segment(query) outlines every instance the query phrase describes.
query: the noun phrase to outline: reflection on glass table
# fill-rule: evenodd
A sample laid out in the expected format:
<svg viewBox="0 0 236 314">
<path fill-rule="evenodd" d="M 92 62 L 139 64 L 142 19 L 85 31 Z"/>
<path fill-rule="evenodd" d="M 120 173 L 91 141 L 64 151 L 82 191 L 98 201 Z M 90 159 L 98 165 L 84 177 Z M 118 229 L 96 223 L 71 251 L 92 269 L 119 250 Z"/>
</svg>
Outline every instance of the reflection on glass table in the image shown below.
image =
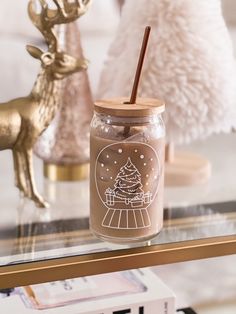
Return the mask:
<svg viewBox="0 0 236 314">
<path fill-rule="evenodd" d="M 202 205 L 195 205 L 178 208 L 166 208 L 164 227 L 161 233 L 154 239 L 146 243 L 139 243 L 129 246 L 105 243 L 94 237 L 89 230 L 89 218 L 87 217 L 50 220 L 50 210 L 60 210 L 64 209 L 65 203 L 55 205 L 46 212 L 39 209 L 36 210 L 30 206 L 26 206 L 18 209 L 18 223 L 14 226 L 5 228 L 0 230 L 0 266 L 4 265 L 55 258 L 62 257 L 117 250 L 127 248 L 158 244 L 164 244 L 184 241 L 204 239 L 206 238 L 233 235 L 236 233 L 236 202 L 230 202 Z M 80 206 L 74 203 L 74 210 L 79 210 Z M 29 217 L 33 220 L 29 223 Z"/>
<path fill-rule="evenodd" d="M 32 202 L 24 200 L 19 200 L 15 190 L 10 190 L 12 176 L 3 166 L 3 174 L 6 178 L 5 187 L 6 193 L 2 193 L 0 199 L 2 210 L 0 225 L 0 266 L 3 266 L 63 257 L 75 256 L 107 251 L 117 251 L 122 249 L 180 242 L 232 235 L 236 235 L 236 187 L 234 176 L 236 172 L 236 135 L 230 136 L 220 136 L 201 143 L 197 143 L 191 148 L 208 157 L 212 161 L 213 174 L 209 183 L 204 186 L 181 188 L 167 188 L 165 198 L 165 218 L 164 227 L 161 233 L 151 241 L 130 246 L 110 244 L 101 241 L 94 237 L 89 230 L 89 181 L 74 183 L 55 183 L 42 180 L 39 160 L 36 164 L 38 176 L 41 181 L 46 199 L 51 203 L 51 208 L 46 210 L 35 208 Z M 6 154 L 5 166 L 9 161 Z"/>
</svg>

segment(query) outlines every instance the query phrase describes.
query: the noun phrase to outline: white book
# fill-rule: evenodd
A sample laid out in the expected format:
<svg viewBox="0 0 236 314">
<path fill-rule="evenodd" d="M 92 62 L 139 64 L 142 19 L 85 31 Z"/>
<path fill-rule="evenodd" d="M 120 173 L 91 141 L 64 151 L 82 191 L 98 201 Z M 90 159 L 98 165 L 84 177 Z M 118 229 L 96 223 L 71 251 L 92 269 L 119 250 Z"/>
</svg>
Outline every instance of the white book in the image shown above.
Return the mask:
<svg viewBox="0 0 236 314">
<path fill-rule="evenodd" d="M 102 300 L 91 302 L 87 305 L 82 306 L 79 310 L 73 314 L 132 314 L 176 314 L 175 303 L 175 295 L 151 270 L 147 269 L 139 269 L 131 271 L 142 283 L 146 288 L 146 290 L 141 292 L 123 296 L 117 297 L 113 297 L 108 300 Z"/>
<path fill-rule="evenodd" d="M 140 269 L 130 271 L 87 277 L 69 280 L 30 286 L 33 292 L 30 297 L 28 293 L 28 289 L 24 289 L 24 296 L 29 302 L 25 303 L 17 295 L 0 300 L 0 313 L 7 313 L 34 314 L 39 313 L 38 309 L 41 309 L 40 313 L 53 314 L 134 314 L 175 314 L 175 296 L 171 290 L 151 271 L 147 269 Z M 61 305 L 64 304 L 64 306 L 55 307 L 55 305 Z M 72 303 L 67 302 L 72 299 Z"/>
</svg>

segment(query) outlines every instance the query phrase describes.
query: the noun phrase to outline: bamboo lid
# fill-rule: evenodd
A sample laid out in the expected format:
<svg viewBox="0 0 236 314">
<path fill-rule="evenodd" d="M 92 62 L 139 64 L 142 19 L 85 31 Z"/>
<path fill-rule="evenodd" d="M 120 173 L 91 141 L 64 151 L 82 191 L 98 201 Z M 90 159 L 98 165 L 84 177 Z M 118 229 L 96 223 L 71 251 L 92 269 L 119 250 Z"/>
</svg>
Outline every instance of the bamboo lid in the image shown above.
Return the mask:
<svg viewBox="0 0 236 314">
<path fill-rule="evenodd" d="M 130 104 L 126 98 L 115 98 L 113 99 L 107 99 L 95 102 L 94 107 L 95 111 L 98 113 L 114 116 L 121 117 L 142 117 L 160 114 L 165 111 L 165 105 L 164 101 L 156 99 L 148 98 L 138 98 L 134 104 Z"/>
</svg>

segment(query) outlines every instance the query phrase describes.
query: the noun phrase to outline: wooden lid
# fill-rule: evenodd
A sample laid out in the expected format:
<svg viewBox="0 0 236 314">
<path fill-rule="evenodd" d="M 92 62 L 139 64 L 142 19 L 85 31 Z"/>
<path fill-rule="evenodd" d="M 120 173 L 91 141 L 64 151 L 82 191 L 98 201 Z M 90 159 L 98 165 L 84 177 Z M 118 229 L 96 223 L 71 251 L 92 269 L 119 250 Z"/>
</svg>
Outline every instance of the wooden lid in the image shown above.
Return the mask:
<svg viewBox="0 0 236 314">
<path fill-rule="evenodd" d="M 162 100 L 147 98 L 138 98 L 135 104 L 124 103 L 130 101 L 126 98 L 116 98 L 112 99 L 107 99 L 95 102 L 94 107 L 96 112 L 98 113 L 121 117 L 143 117 L 163 113 L 165 110 L 165 104 Z"/>
</svg>

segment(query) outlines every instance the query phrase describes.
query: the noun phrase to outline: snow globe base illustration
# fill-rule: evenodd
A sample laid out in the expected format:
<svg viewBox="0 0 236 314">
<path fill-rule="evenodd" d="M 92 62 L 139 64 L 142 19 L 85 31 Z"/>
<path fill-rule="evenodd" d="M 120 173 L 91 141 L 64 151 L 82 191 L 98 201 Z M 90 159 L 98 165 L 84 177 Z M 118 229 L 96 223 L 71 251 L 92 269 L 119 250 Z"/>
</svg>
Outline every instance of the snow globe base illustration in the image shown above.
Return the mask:
<svg viewBox="0 0 236 314">
<path fill-rule="evenodd" d="M 106 210 L 104 217 L 101 217 L 101 223 L 102 227 L 113 229 L 130 230 L 150 228 L 152 224 L 152 214 L 151 216 L 152 205 L 157 195 L 160 181 L 161 173 L 160 163 L 158 153 L 152 146 L 142 143 L 126 143 L 122 142 L 109 145 L 102 149 L 96 160 L 95 167 L 95 182 L 98 195 Z"/>
</svg>

